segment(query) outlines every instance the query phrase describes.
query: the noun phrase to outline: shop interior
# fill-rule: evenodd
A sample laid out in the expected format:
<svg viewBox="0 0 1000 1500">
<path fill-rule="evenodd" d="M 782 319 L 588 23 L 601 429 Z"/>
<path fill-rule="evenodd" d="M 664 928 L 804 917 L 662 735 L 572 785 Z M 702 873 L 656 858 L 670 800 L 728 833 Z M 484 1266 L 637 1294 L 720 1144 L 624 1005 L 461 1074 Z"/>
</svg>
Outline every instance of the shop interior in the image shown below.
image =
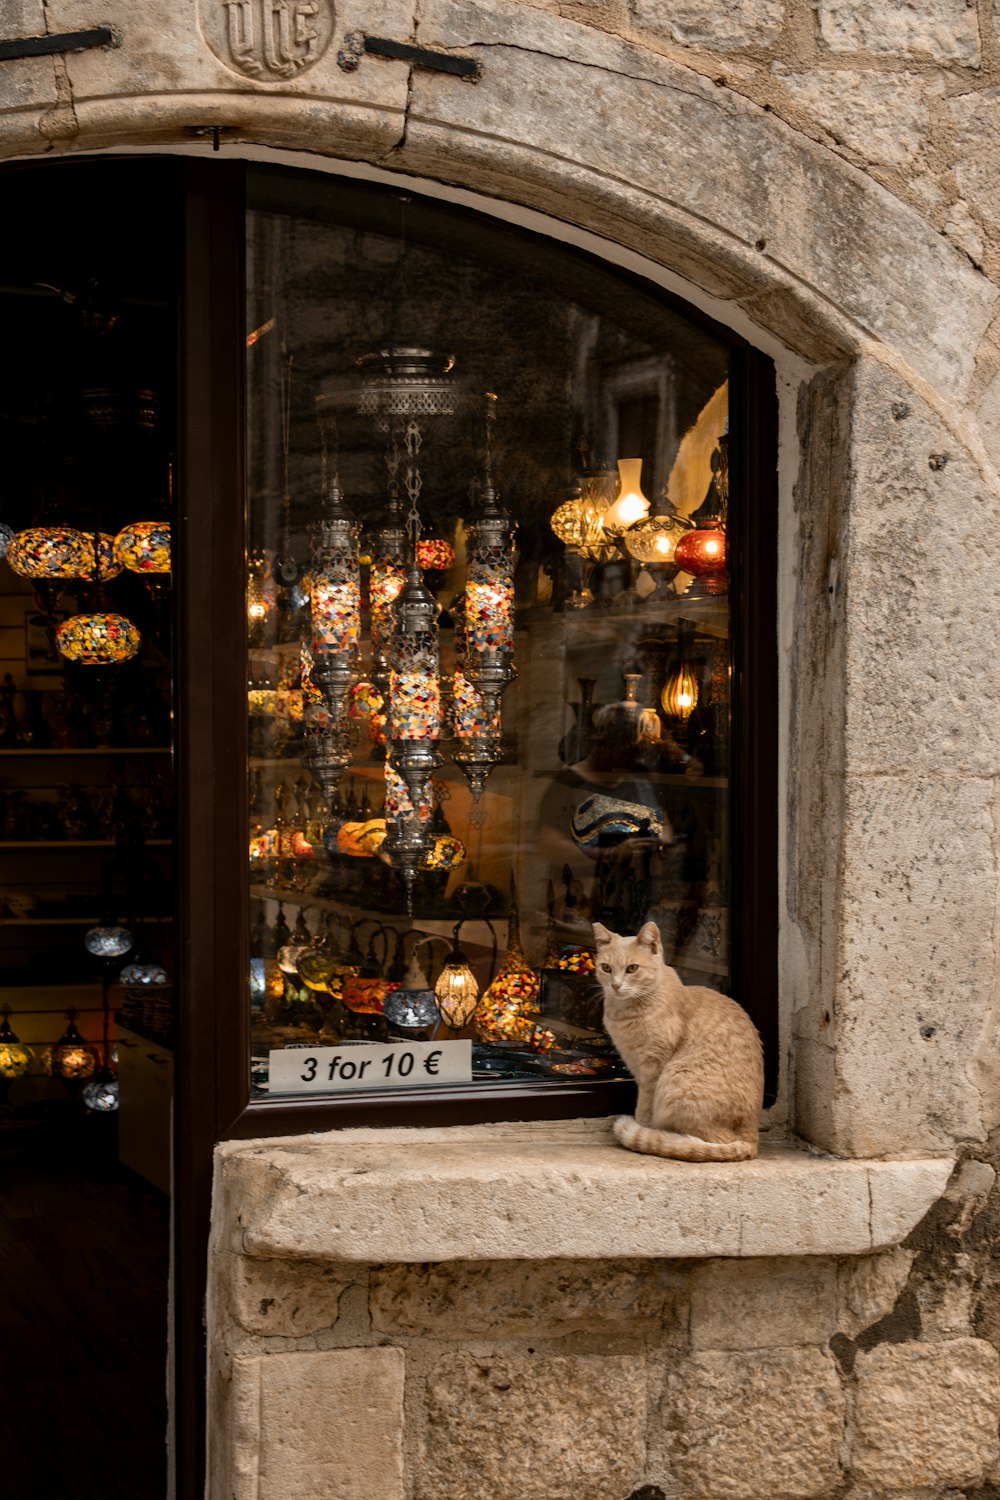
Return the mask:
<svg viewBox="0 0 1000 1500">
<path fill-rule="evenodd" d="M 0 744 L 0 1209 L 5 1439 L 3 1493 L 14 1500 L 84 1500 L 106 1494 L 148 1500 L 166 1493 L 169 1152 L 174 1052 L 170 576 L 148 543 L 169 534 L 175 386 L 173 253 L 166 206 L 137 162 L 100 178 L 87 165 L 55 175 L 10 172 L 5 180 L 8 232 L 0 259 L 0 301 L 6 353 L 0 379 Z"/>
</svg>

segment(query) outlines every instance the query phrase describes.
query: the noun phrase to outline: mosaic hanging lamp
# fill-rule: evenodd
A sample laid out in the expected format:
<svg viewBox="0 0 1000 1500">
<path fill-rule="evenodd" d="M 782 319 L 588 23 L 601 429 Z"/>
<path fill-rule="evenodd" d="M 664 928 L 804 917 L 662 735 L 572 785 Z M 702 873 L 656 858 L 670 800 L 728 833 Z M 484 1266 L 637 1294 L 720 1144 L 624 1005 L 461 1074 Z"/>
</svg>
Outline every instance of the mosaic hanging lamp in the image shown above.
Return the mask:
<svg viewBox="0 0 1000 1500">
<path fill-rule="evenodd" d="M 114 538 L 104 533 L 91 533 L 64 526 L 51 527 L 32 527 L 15 534 L 7 550 L 7 560 L 13 571 L 24 577 L 41 580 L 78 580 L 92 578 L 99 582 L 107 581 L 122 573 L 122 565 L 116 561 L 114 553 Z"/>
<path fill-rule="evenodd" d="M 359 674 L 360 593 L 359 526 L 344 500 L 335 476 L 321 519 L 310 528 L 310 609 L 309 680 L 315 696 L 306 702 L 305 717 L 310 746 L 309 764 L 328 801 L 351 762 L 357 731 L 351 716 L 351 692 Z"/>
<path fill-rule="evenodd" d="M 171 532 L 169 523 L 164 521 L 134 522 L 117 533 L 113 543 L 115 560 L 124 568 L 139 574 L 169 574 L 171 570 Z"/>
<path fill-rule="evenodd" d="M 510 911 L 507 951 L 500 969 L 483 996 L 476 1013 L 476 1027 L 479 1040 L 489 1043 L 531 1042 L 536 1037 L 540 1015 L 539 1000 L 541 978 L 528 961 L 521 945 L 517 908 Z"/>
<path fill-rule="evenodd" d="M 473 1020 L 479 1001 L 479 985 L 464 953 L 458 945 L 460 922 L 455 925 L 453 946 L 446 959 L 434 987 L 435 998 L 442 1020 L 454 1030 L 461 1030 Z"/>
<path fill-rule="evenodd" d="M 48 1049 L 47 1059 L 48 1069 L 52 1075 L 69 1082 L 84 1080 L 93 1076 L 97 1066 L 96 1054 L 77 1029 L 75 1019 L 78 1013 L 74 1008 L 65 1012 L 69 1023 L 63 1035 Z"/>
<path fill-rule="evenodd" d="M 385 1018 L 395 1029 L 411 1035 L 429 1030 L 439 1022 L 440 1015 L 434 991 L 431 987 L 414 950 L 410 958 L 401 987 L 388 994 L 385 999 L 382 1012 Z"/>
<path fill-rule="evenodd" d="M 10 1009 L 5 1005 L 1 1013 L 3 1018 L 0 1024 L 0 1079 L 9 1080 L 25 1075 L 31 1066 L 32 1058 L 28 1048 L 20 1044 L 19 1039 L 9 1024 Z"/>
<path fill-rule="evenodd" d="M 412 539 L 414 554 L 407 580 L 396 602 L 394 630 L 389 655 L 389 698 L 387 722 L 387 767 L 400 778 L 408 793 L 409 806 L 389 825 L 383 851 L 391 864 L 398 870 L 406 886 L 407 910 L 412 913 L 413 882 L 431 844 L 429 785 L 433 771 L 442 763 L 437 748 L 441 725 L 440 660 L 436 621 L 440 606 L 425 587 L 415 561 L 415 534 Z M 410 520 L 414 530 L 420 525 L 414 508 Z"/>
<path fill-rule="evenodd" d="M 371 550 L 369 594 L 371 623 L 372 681 L 383 698 L 387 697 L 389 649 L 393 625 L 393 607 L 403 587 L 406 577 L 405 557 L 406 535 L 404 519 L 395 478 L 399 460 L 398 447 L 394 444 L 386 463 L 390 466 L 390 500 L 386 518 L 376 532 Z"/>
<path fill-rule="evenodd" d="M 140 649 L 141 634 L 137 627 L 125 617 L 110 611 L 72 616 L 59 627 L 56 633 L 57 648 L 66 659 L 80 664 L 96 666 L 116 665 L 132 659 Z"/>
<path fill-rule="evenodd" d="M 5 523 L 0 522 L 0 559 L 7 556 L 11 542 L 14 540 L 15 534 L 12 528 Z"/>
<path fill-rule="evenodd" d="M 480 696 L 483 720 L 489 727 L 499 714 L 501 694 L 516 676 L 514 664 L 514 615 L 513 546 L 516 527 L 508 511 L 499 504 L 493 481 L 491 434 L 496 412 L 496 396 L 486 392 L 485 484 L 481 496 L 481 507 L 467 528 L 467 578 L 465 609 L 463 675 Z"/>
<path fill-rule="evenodd" d="M 468 781 L 474 800 L 478 802 L 486 781 L 502 754 L 502 728 L 499 708 L 488 711 L 482 695 L 466 675 L 467 659 L 465 597 L 464 593 L 452 607 L 456 668 L 451 680 L 451 726 L 454 745 L 451 758 L 460 768 Z"/>
</svg>

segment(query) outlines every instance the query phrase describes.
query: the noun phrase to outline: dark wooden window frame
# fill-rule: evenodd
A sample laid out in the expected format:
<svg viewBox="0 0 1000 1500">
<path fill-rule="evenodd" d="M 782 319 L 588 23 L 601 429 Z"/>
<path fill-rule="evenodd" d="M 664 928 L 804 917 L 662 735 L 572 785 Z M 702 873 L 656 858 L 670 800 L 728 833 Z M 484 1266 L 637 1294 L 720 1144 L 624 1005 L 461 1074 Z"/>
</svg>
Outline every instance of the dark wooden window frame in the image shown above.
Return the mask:
<svg viewBox="0 0 1000 1500">
<path fill-rule="evenodd" d="M 180 1049 L 176 1098 L 176 1251 L 178 1267 L 177 1389 L 200 1392 L 205 1366 L 203 1308 L 213 1148 L 221 1140 L 310 1132 L 357 1125 L 428 1125 L 605 1115 L 631 1108 L 632 1084 L 591 1082 L 464 1086 L 349 1099 L 318 1098 L 251 1101 L 249 1086 L 249 1011 L 246 989 L 249 919 L 246 696 L 245 319 L 245 166 L 239 162 L 184 163 L 177 178 L 182 236 L 180 295 L 177 611 L 177 757 Z M 773 365 L 749 345 L 667 294 L 657 292 L 727 343 L 732 351 L 731 408 L 733 506 L 730 531 L 734 578 L 741 581 L 734 608 L 733 785 L 734 889 L 741 894 L 732 947 L 735 989 L 760 1027 L 768 1060 L 768 1093 L 772 1098 L 777 1074 L 777 904 L 776 401 Z M 177 1406 L 180 1494 L 199 1493 L 204 1437 L 202 1404 L 186 1398 Z"/>
</svg>

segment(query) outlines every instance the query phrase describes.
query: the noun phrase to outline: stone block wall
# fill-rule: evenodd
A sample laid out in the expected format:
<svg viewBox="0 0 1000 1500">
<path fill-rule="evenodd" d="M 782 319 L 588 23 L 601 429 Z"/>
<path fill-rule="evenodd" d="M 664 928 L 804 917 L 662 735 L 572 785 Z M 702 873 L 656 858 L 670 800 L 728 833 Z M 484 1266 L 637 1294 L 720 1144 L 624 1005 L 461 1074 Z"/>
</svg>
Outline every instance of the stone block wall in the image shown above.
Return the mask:
<svg viewBox="0 0 1000 1500">
<path fill-rule="evenodd" d="M 958 1165 L 946 1193 L 903 1244 L 867 1256 L 755 1257 L 747 1259 L 471 1261 L 378 1265 L 252 1257 L 241 1253 L 235 1231 L 217 1252 L 213 1273 L 215 1375 L 211 1395 L 215 1455 L 210 1494 L 223 1500 L 278 1500 L 295 1493 L 322 1500 L 995 1500 L 1000 1494 L 1000 1333 L 995 1289 L 1000 1272 L 1000 1191 L 995 1184 L 1000 1141 Z"/>
</svg>

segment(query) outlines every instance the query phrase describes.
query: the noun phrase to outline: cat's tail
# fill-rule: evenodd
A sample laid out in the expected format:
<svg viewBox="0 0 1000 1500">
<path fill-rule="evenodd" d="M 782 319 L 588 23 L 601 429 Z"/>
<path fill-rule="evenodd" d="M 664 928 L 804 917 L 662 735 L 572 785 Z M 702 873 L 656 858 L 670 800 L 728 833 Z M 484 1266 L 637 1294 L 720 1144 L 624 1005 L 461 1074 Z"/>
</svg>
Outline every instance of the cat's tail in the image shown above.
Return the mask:
<svg viewBox="0 0 1000 1500">
<path fill-rule="evenodd" d="M 621 1116 L 615 1122 L 613 1128 L 615 1136 L 624 1147 L 634 1151 L 687 1161 L 733 1161 L 754 1159 L 757 1155 L 756 1141 L 740 1140 L 725 1142 L 710 1142 L 694 1136 L 642 1126 L 631 1116 Z"/>
</svg>

